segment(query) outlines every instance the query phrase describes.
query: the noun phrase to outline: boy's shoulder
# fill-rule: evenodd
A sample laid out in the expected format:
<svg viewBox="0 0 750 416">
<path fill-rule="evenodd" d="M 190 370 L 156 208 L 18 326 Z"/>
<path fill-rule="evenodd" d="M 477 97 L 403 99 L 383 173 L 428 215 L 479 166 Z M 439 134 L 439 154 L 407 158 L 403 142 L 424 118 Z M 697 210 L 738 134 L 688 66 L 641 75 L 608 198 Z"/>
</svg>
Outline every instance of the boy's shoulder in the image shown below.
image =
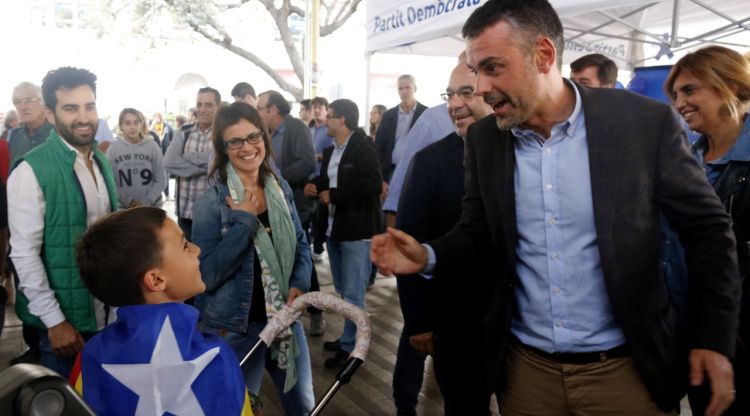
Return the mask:
<svg viewBox="0 0 750 416">
<path fill-rule="evenodd" d="M 84 398 L 98 414 L 107 414 L 110 409 L 137 406 L 140 410 L 143 402 L 155 407 L 145 413 L 154 413 L 176 397 L 190 397 L 183 405 L 188 407 L 169 412 L 175 414 L 192 413 L 189 409 L 198 406 L 207 414 L 238 414 L 244 403 L 244 381 L 235 354 L 219 337 L 203 337 L 197 326 L 198 311 L 190 306 L 176 303 L 166 303 L 155 305 L 139 305 L 120 307 L 117 311 L 118 319 L 87 342 L 81 355 L 82 390 Z"/>
</svg>

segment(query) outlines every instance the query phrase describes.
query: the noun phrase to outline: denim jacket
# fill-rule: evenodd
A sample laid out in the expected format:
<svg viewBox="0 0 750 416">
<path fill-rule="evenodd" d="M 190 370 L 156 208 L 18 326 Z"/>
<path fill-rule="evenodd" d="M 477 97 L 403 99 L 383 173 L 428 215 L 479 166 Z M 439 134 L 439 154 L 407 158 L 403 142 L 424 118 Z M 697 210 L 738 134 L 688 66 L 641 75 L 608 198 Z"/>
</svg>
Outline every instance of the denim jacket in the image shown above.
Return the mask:
<svg viewBox="0 0 750 416">
<path fill-rule="evenodd" d="M 253 240 L 260 220 L 245 211 L 231 210 L 225 201 L 230 192 L 226 184 L 216 183 L 205 192 L 195 203 L 192 232 L 193 242 L 201 248 L 200 261 L 200 268 L 206 291 L 196 297 L 194 306 L 201 312 L 201 321 L 207 326 L 245 334 L 247 328 L 253 288 L 255 250 Z M 289 286 L 297 288 L 306 293 L 309 289 L 312 264 L 309 245 L 300 223 L 293 200 L 293 194 L 287 182 L 282 179 L 278 179 L 291 213 L 297 240 L 297 251 Z"/>
</svg>

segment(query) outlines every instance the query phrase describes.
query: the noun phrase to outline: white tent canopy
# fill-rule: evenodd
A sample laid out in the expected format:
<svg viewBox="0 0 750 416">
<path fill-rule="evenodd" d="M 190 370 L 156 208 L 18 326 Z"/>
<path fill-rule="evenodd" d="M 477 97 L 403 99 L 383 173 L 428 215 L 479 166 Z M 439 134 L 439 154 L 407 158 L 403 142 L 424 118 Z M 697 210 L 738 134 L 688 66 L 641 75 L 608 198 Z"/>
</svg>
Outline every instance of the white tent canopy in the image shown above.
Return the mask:
<svg viewBox="0 0 750 416">
<path fill-rule="evenodd" d="M 563 21 L 566 42 L 564 56 L 567 63 L 582 55 L 595 52 L 606 54 L 617 61 L 619 66 L 629 68 L 643 65 L 644 61 L 695 47 L 705 43 L 723 44 L 737 48 L 750 48 L 750 1 L 744 0 L 658 0 L 550 0 Z M 385 52 L 424 55 L 457 56 L 465 46 L 460 34 L 461 27 L 470 14 L 487 0 L 379 0 L 367 2 L 367 53 Z M 643 45 L 654 45 L 652 53 L 646 54 Z"/>
</svg>

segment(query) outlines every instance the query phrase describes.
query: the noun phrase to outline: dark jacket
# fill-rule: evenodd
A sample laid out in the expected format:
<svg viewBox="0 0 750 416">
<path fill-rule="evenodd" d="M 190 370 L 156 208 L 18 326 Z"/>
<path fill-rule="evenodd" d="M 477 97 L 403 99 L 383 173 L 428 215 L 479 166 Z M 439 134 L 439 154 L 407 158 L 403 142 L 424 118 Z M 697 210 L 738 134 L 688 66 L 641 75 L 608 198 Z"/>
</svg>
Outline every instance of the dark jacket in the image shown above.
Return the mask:
<svg viewBox="0 0 750 416">
<path fill-rule="evenodd" d="M 626 91 L 579 87 L 585 116 L 595 225 L 603 275 L 613 313 L 624 334 L 640 375 L 656 404 L 665 411 L 674 409 L 687 390 L 688 360 L 675 335 L 675 318 L 666 282 L 659 274 L 658 257 L 660 248 L 659 213 L 663 213 L 680 237 L 687 253 L 691 290 L 691 319 L 690 348 L 710 349 L 730 357 L 734 355 L 741 283 L 737 268 L 736 247 L 729 217 L 701 169 L 689 153 L 683 131 L 677 123 L 674 112 L 667 106 Z M 487 244 L 493 249 L 492 258 L 500 262 L 487 290 L 490 296 L 485 317 L 484 345 L 489 388 L 497 388 L 502 381 L 506 350 L 510 337 L 510 325 L 515 313 L 516 286 L 519 282 L 516 272 L 518 235 L 515 212 L 515 168 L 514 135 L 498 128 L 493 115 L 472 124 L 469 130 L 466 147 L 466 189 L 461 220 L 447 235 L 430 243 L 436 254 L 438 271 L 462 259 L 479 245 Z"/>
<path fill-rule="evenodd" d="M 304 197 L 303 187 L 314 174 L 316 166 L 315 152 L 309 128 L 300 120 L 287 115 L 283 121 L 284 129 L 281 155 L 274 155 L 282 168 L 281 175 L 289 184 L 294 195 L 294 200 L 301 222 L 305 223 L 314 205 L 311 201 Z"/>
<path fill-rule="evenodd" d="M 377 151 L 374 144 L 358 129 L 351 136 L 342 155 L 337 174 L 337 188 L 330 188 L 327 170 L 335 146 L 330 146 L 324 150 L 320 175 L 312 180 L 319 192 L 330 190 L 330 202 L 335 206 L 335 213 L 330 237 L 334 241 L 350 241 L 368 239 L 382 230 L 380 208 L 380 195 L 382 179 L 380 172 Z"/>
<path fill-rule="evenodd" d="M 406 174 L 396 220 L 396 227 L 422 242 L 433 240 L 447 233 L 459 222 L 464 192 L 464 170 L 463 166 L 464 140 L 454 132 L 437 142 L 416 153 Z M 477 246 L 475 252 L 456 265 L 454 270 L 443 269 L 429 280 L 419 275 L 399 275 L 397 281 L 406 333 L 412 335 L 433 331 L 448 332 L 457 329 L 453 319 L 457 310 L 462 310 L 462 330 L 476 326 L 484 297 L 482 292 L 476 289 L 483 286 L 479 282 L 487 278 L 486 257 L 482 258 L 486 251 Z M 475 332 L 482 330 L 476 327 Z"/>
<path fill-rule="evenodd" d="M 395 146 L 395 138 L 398 120 L 399 108 L 399 104 L 384 113 L 374 141 L 377 146 L 381 167 L 381 173 L 384 181 L 389 182 L 395 168 L 395 164 L 393 164 L 391 156 Z M 427 107 L 417 101 L 415 112 L 410 124 L 409 129 L 411 128 Z"/>
</svg>

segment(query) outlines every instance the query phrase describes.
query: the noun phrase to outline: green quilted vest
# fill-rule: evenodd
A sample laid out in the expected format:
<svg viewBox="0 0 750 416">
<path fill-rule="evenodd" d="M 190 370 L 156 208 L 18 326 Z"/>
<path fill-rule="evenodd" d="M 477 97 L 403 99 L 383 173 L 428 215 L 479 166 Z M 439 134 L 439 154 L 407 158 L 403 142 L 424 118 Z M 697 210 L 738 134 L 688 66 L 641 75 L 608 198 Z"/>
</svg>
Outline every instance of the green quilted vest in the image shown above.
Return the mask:
<svg viewBox="0 0 750 416">
<path fill-rule="evenodd" d="M 87 209 L 82 189 L 74 170 L 76 152 L 70 149 L 57 134 L 56 130 L 52 130 L 47 141 L 22 157 L 32 168 L 43 194 L 45 202 L 44 235 L 41 256 L 46 271 L 49 284 L 68 322 L 81 332 L 95 332 L 97 328 L 93 299 L 80 277 L 76 261 L 75 245 L 87 226 Z M 109 195 L 112 211 L 116 210 L 118 201 L 111 167 L 105 155 L 99 151 L 93 144 L 94 158 L 105 180 Z M 17 295 L 16 312 L 23 322 L 43 330 L 47 329 L 40 319 L 28 312 L 28 299 L 19 291 Z"/>
</svg>

